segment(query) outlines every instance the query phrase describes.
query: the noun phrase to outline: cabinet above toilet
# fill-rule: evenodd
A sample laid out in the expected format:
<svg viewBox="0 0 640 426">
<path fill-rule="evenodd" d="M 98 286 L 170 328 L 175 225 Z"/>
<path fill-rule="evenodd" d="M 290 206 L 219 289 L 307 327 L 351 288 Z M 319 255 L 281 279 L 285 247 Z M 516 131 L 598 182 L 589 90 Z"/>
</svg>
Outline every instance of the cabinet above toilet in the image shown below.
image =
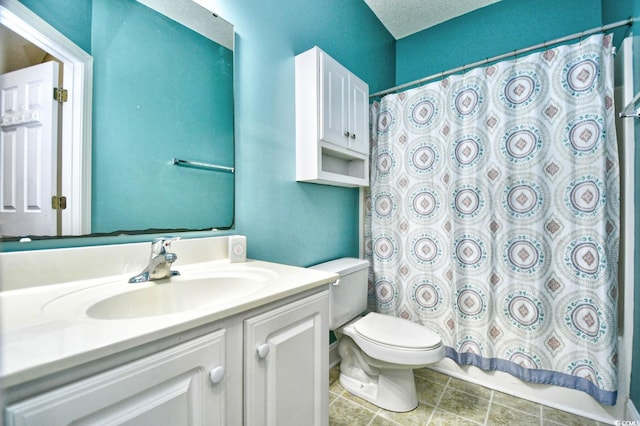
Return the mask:
<svg viewBox="0 0 640 426">
<path fill-rule="evenodd" d="M 296 70 L 295 80 L 296 98 L 296 180 L 324 184 L 350 187 L 369 186 L 369 121 L 368 102 L 369 90 L 368 85 L 320 49 L 315 47 L 296 56 L 295 62 Z"/>
</svg>

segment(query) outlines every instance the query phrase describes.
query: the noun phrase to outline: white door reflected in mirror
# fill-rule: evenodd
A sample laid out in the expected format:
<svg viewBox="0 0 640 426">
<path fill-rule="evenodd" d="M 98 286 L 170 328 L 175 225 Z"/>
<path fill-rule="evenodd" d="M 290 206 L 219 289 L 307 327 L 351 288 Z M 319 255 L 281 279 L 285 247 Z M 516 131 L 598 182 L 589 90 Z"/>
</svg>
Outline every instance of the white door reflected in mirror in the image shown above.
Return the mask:
<svg viewBox="0 0 640 426">
<path fill-rule="evenodd" d="M 53 99 L 53 89 L 57 86 L 59 66 L 57 62 L 51 61 L 0 75 L 0 234 L 5 235 L 58 235 L 57 213 L 52 206 L 52 198 L 57 192 L 57 170 L 58 102 Z"/>
</svg>

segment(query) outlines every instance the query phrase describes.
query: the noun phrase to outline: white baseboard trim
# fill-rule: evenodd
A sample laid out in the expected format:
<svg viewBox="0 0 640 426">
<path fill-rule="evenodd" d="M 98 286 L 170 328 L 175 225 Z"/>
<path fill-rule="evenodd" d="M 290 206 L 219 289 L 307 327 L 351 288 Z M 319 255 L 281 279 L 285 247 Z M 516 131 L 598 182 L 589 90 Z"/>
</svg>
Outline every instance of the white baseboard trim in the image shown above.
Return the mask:
<svg viewBox="0 0 640 426">
<path fill-rule="evenodd" d="M 634 421 L 640 421 L 640 414 L 636 408 L 632 400 L 628 399 L 626 404 L 625 411 L 625 420 Z"/>
<path fill-rule="evenodd" d="M 340 358 L 338 350 L 338 343 L 339 342 L 335 341 L 329 345 L 329 367 L 330 369 L 338 365 L 341 359 Z"/>
</svg>

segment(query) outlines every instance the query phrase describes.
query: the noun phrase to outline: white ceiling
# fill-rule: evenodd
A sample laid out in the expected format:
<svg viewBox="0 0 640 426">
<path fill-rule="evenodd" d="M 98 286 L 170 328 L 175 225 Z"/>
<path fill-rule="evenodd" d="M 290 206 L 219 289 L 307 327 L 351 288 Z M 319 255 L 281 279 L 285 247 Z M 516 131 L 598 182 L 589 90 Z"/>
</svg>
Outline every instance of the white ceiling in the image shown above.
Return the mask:
<svg viewBox="0 0 640 426">
<path fill-rule="evenodd" d="M 397 40 L 448 20 L 496 2 L 501 0 L 364 0 L 387 29 Z"/>
</svg>

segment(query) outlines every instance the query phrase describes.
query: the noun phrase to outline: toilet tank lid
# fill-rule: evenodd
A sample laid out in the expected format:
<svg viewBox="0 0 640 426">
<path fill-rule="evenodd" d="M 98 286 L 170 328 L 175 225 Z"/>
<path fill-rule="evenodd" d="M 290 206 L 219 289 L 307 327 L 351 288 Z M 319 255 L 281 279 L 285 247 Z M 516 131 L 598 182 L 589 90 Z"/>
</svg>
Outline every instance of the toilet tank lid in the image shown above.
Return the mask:
<svg viewBox="0 0 640 426">
<path fill-rule="evenodd" d="M 368 268 L 369 264 L 367 260 L 355 258 L 340 258 L 309 267 L 311 268 L 324 271 L 336 273 L 342 276 L 354 272 L 364 269 Z"/>
</svg>

